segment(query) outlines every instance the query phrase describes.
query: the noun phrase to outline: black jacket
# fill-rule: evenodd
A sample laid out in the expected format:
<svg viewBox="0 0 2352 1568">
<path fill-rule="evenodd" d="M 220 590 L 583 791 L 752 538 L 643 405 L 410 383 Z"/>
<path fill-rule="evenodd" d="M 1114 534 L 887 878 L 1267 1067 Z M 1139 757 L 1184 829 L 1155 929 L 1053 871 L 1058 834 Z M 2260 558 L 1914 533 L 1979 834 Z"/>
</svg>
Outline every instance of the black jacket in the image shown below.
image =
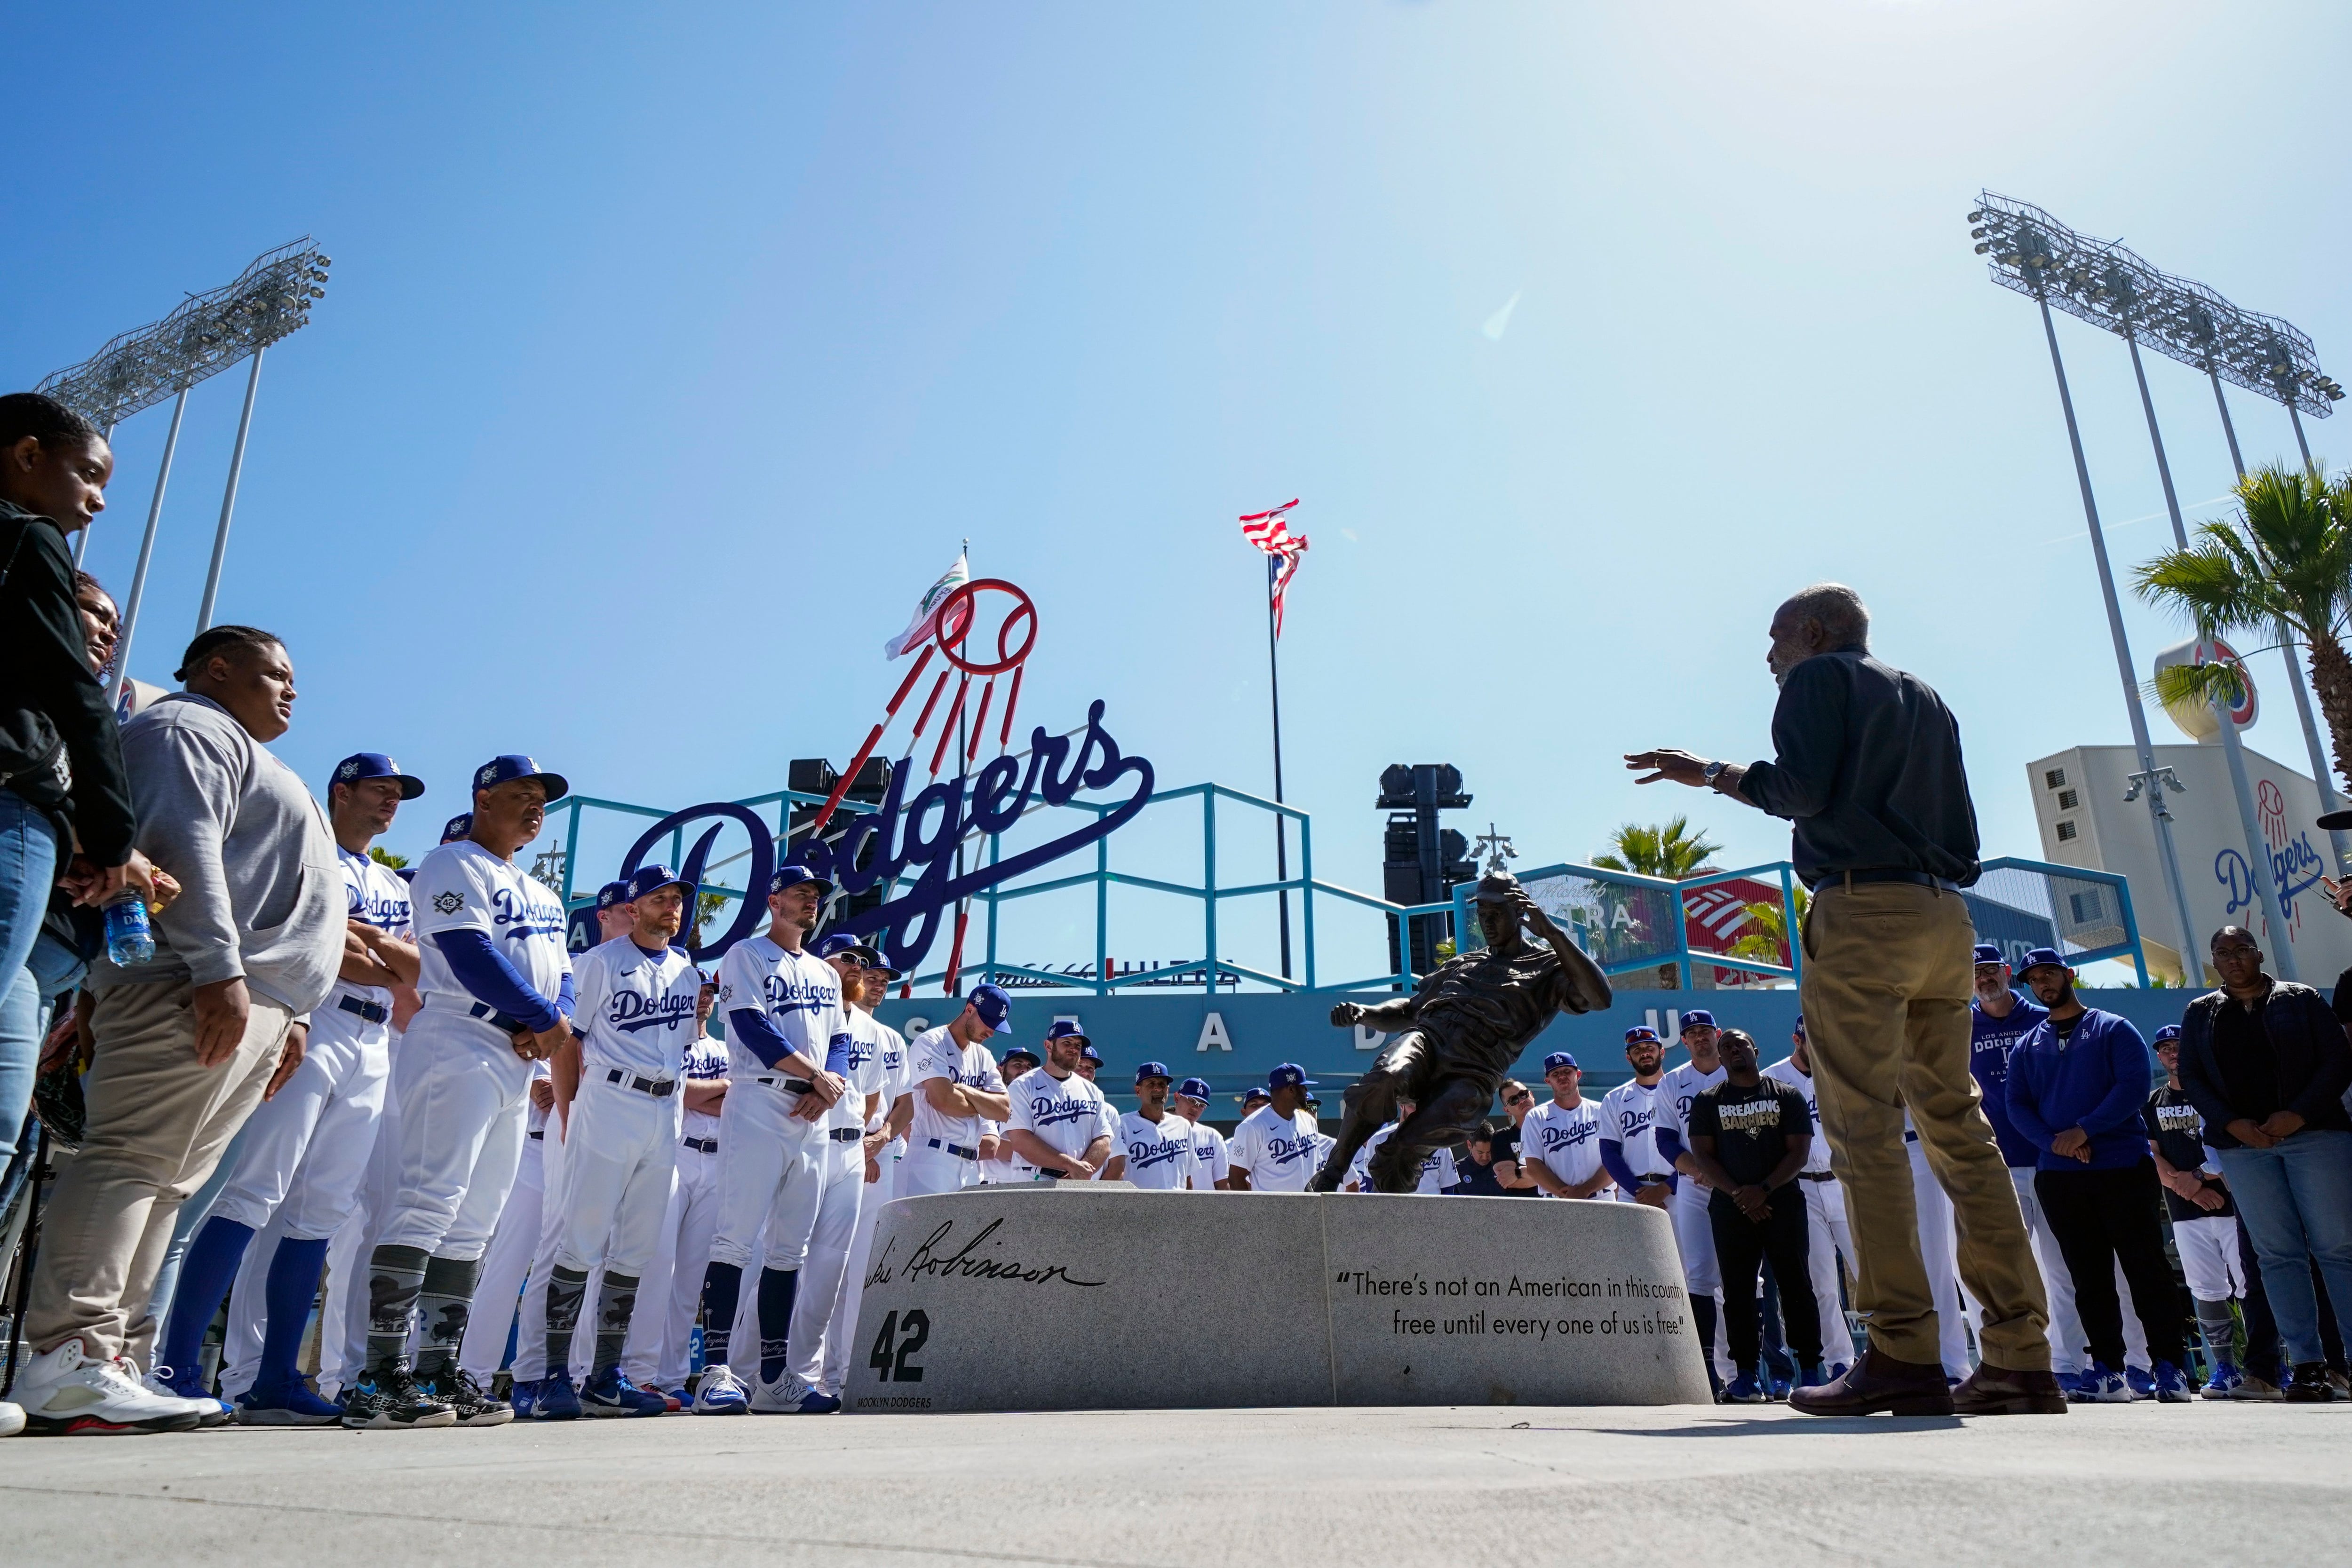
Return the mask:
<svg viewBox="0 0 2352 1568">
<path fill-rule="evenodd" d="M 121 864 L 131 850 L 136 824 L 115 721 L 100 684 L 90 669 L 65 533 L 54 521 L 0 499 L 0 564 L 7 572 L 0 590 L 0 785 L 70 823 L 84 852 L 101 867 Z"/>
<path fill-rule="evenodd" d="M 2281 1104 L 2301 1115 L 2306 1124 L 2341 1126 L 2346 1115 L 2340 1098 L 2352 1081 L 2352 1046 L 2330 1006 L 2310 986 L 2276 981 L 2263 1009 L 2263 1022 L 2276 1061 Z M 2241 1142 L 2226 1131 L 2229 1122 L 2242 1115 L 2223 1098 L 2223 1080 L 2214 1051 L 2215 1018 L 2229 999 L 2225 991 L 2214 990 L 2190 1001 L 2183 1017 L 2179 1067 L 2183 1088 L 2204 1120 L 2204 1139 L 2215 1148 L 2236 1148 Z"/>
</svg>

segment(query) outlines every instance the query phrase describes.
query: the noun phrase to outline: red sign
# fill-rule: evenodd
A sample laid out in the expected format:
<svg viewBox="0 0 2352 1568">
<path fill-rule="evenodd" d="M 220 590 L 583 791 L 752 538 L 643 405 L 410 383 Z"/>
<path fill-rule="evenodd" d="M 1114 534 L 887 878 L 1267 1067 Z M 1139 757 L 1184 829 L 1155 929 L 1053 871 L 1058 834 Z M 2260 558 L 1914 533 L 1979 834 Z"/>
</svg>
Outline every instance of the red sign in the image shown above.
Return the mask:
<svg viewBox="0 0 2352 1568">
<path fill-rule="evenodd" d="M 1729 954 L 1743 938 L 1761 934 L 1747 907 L 1759 903 L 1778 908 L 1784 898 L 1780 885 L 1742 878 L 1685 890 L 1683 894 L 1685 921 L 1689 945 L 1694 953 Z M 1722 988 L 1763 984 L 1775 978 L 1745 970 L 1717 967 L 1714 970 L 1714 983 Z M 1771 951 L 1742 953 L 1738 956 L 1786 967 L 1790 964 L 1785 939 L 1774 939 Z"/>
</svg>

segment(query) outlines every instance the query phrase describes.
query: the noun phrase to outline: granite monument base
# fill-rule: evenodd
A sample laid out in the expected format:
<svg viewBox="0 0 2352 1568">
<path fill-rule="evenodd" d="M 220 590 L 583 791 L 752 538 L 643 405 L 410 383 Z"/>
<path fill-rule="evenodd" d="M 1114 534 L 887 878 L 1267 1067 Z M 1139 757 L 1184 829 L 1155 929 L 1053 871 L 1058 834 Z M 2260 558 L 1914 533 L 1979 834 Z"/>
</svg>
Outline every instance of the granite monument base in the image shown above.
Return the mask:
<svg viewBox="0 0 2352 1568">
<path fill-rule="evenodd" d="M 1141 1191 L 1120 1184 L 1044 1183 L 898 1199 L 883 1210 L 873 1247 L 843 1402 L 850 1413 L 1428 1405 L 1648 1405 L 1709 1401 L 1709 1392 L 1668 1217 L 1655 1208 L 1612 1202 L 1405 1196 Z"/>
</svg>

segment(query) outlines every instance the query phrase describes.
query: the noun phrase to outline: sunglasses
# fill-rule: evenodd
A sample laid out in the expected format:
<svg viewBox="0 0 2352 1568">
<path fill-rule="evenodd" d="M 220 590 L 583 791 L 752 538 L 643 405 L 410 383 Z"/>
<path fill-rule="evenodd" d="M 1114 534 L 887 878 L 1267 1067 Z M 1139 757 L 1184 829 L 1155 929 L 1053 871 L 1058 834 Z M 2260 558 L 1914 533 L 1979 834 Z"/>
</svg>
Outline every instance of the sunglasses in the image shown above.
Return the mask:
<svg viewBox="0 0 2352 1568">
<path fill-rule="evenodd" d="M 1523 1092 L 1516 1095 L 1507 1097 L 1505 1103 L 1509 1105 L 1516 1105 L 1530 1102 L 1532 1098 L 1531 1092 Z"/>
</svg>

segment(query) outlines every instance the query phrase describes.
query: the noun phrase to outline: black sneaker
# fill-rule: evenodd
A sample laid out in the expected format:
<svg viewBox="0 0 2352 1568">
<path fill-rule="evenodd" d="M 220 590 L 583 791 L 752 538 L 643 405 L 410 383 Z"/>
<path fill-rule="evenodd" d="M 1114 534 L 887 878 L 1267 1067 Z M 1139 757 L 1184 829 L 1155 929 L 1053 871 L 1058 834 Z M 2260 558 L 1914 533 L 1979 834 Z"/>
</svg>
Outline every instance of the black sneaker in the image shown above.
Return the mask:
<svg viewBox="0 0 2352 1568">
<path fill-rule="evenodd" d="M 465 1427 L 496 1427 L 512 1422 L 516 1412 L 509 1402 L 486 1394 L 471 1373 L 453 1363 L 445 1370 L 421 1381 L 418 1385 L 425 1397 L 453 1408 L 457 1424 Z"/>
<path fill-rule="evenodd" d="M 2336 1390 L 2329 1376 L 2329 1369 L 2323 1361 L 2298 1364 L 2294 1367 L 2291 1378 L 2281 1392 L 2285 1402 L 2331 1402 L 2336 1396 Z"/>
<path fill-rule="evenodd" d="M 342 1407 L 341 1424 L 349 1429 L 379 1429 L 439 1427 L 455 1425 L 458 1415 L 451 1406 L 426 1396 L 405 1366 L 365 1375 L 342 1390 L 339 1401 Z"/>
</svg>

